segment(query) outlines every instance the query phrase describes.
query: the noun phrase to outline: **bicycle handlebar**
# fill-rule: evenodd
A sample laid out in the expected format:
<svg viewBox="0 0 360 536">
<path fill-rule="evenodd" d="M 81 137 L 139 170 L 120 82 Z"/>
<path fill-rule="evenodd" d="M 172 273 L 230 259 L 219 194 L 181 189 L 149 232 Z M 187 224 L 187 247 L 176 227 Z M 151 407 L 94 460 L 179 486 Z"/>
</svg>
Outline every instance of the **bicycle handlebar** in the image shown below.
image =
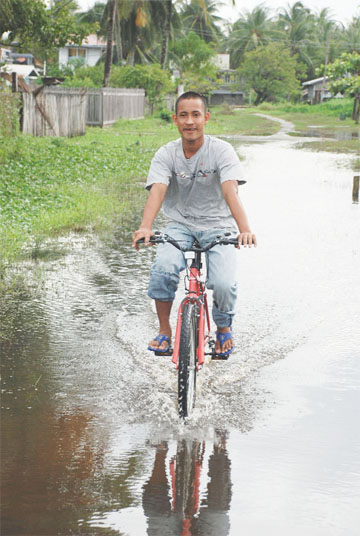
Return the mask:
<svg viewBox="0 0 360 536">
<path fill-rule="evenodd" d="M 229 238 L 231 233 L 226 233 L 221 236 L 217 236 L 216 239 L 206 246 L 204 247 L 193 246 L 190 248 L 183 247 L 174 239 L 168 235 L 159 232 L 155 232 L 155 234 L 151 237 L 149 242 L 152 244 L 156 244 L 168 242 L 170 243 L 179 250 L 183 252 L 191 251 L 196 252 L 205 252 L 211 249 L 216 245 L 238 245 L 238 238 Z M 141 239 L 137 241 L 137 244 L 141 244 L 145 242 L 145 238 L 141 238 Z"/>
</svg>

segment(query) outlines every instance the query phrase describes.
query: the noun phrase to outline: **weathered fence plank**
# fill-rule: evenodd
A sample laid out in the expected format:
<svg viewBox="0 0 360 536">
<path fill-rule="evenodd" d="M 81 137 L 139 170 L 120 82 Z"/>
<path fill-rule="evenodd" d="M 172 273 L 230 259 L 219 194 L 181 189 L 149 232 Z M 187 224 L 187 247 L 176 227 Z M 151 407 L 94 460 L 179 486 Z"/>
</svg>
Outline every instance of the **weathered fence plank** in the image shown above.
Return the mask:
<svg viewBox="0 0 360 536">
<path fill-rule="evenodd" d="M 127 118 L 134 119 L 143 118 L 145 114 L 145 93 L 144 89 L 134 88 L 100 88 L 96 89 L 88 89 L 87 92 L 88 105 L 87 110 L 87 118 L 86 122 L 88 125 L 103 126 L 112 124 L 121 118 Z"/>
<path fill-rule="evenodd" d="M 133 119 L 145 117 L 145 93 L 144 89 L 113 88 L 85 89 L 66 88 L 55 86 L 43 87 L 40 92 L 24 93 L 24 114 L 23 133 L 39 136 L 66 136 L 70 137 L 85 134 L 85 125 L 102 126 L 109 125 L 121 118 L 129 118 Z"/>
<path fill-rule="evenodd" d="M 37 136 L 64 136 L 71 137 L 85 134 L 86 103 L 86 93 L 84 90 L 54 87 L 45 87 L 42 91 L 36 94 L 34 93 L 23 93 L 24 103 L 24 113 L 23 132 Z"/>
</svg>

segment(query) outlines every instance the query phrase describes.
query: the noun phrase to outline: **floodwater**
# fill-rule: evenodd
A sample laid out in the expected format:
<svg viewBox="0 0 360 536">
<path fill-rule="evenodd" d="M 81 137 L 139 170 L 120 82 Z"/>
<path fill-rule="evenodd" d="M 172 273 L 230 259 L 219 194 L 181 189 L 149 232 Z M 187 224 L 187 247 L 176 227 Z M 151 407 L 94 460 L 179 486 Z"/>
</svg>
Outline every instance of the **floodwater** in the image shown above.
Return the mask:
<svg viewBox="0 0 360 536">
<path fill-rule="evenodd" d="M 297 140 L 283 131 L 275 137 L 237 140 L 249 183 L 240 192 L 259 242 L 258 248 L 238 251 L 240 292 L 234 329 L 237 350 L 227 362 L 210 362 L 198 375 L 197 407 L 187 426 L 178 422 L 176 406 L 176 373 L 168 357 L 154 357 L 145 349 L 157 326 L 152 304 L 146 296 L 147 274 L 155 251 L 149 247 L 138 253 L 129 248 L 131 232 L 119 232 L 107 241 L 73 236 L 55 244 L 64 252 L 57 260 L 36 262 L 45 279 L 44 288 L 31 299 L 20 299 L 14 306 L 17 327 L 14 342 L 1 346 L 3 367 L 2 404 L 2 535 L 26 535 L 221 536 L 230 535 L 323 536 L 356 536 L 360 525 L 360 437 L 358 412 L 360 397 L 360 206 L 352 202 L 352 174 L 348 165 L 351 156 L 295 150 Z"/>
</svg>

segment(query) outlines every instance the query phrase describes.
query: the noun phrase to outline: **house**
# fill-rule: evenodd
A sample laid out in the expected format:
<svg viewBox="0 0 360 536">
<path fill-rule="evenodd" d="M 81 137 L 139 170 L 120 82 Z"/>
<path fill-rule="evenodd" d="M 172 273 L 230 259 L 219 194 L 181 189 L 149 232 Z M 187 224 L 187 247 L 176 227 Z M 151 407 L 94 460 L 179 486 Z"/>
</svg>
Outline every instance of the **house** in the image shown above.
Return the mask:
<svg viewBox="0 0 360 536">
<path fill-rule="evenodd" d="M 0 71 L 10 74 L 14 72 L 20 77 L 24 79 L 27 84 L 30 84 L 42 75 L 40 73 L 34 65 L 26 65 L 12 64 L 6 63 L 0 67 Z"/>
<path fill-rule="evenodd" d="M 317 104 L 322 102 L 332 97 L 327 85 L 327 77 L 322 77 L 316 79 L 310 80 L 302 84 L 303 89 L 302 92 L 302 97 L 304 101 L 310 104 Z"/>
<path fill-rule="evenodd" d="M 5 62 L 10 60 L 11 49 L 2 48 L 0 45 L 0 63 Z"/>
<path fill-rule="evenodd" d="M 231 105 L 243 105 L 245 102 L 245 90 L 242 88 L 243 82 L 239 74 L 236 70 L 230 69 L 230 54 L 217 54 L 214 60 L 218 71 L 218 75 L 219 87 L 215 90 L 212 93 L 209 100 L 209 104 L 214 105 L 225 103 L 225 102 Z"/>
<path fill-rule="evenodd" d="M 8 61 L 13 64 L 20 65 L 34 65 L 34 57 L 32 54 L 28 53 L 18 53 L 10 52 L 9 58 Z"/>
<path fill-rule="evenodd" d="M 67 45 L 59 49 L 59 66 L 63 67 L 79 59 L 85 66 L 94 66 L 102 56 L 106 48 L 106 42 L 95 34 L 91 34 L 85 38 L 80 46 L 72 44 Z"/>
</svg>

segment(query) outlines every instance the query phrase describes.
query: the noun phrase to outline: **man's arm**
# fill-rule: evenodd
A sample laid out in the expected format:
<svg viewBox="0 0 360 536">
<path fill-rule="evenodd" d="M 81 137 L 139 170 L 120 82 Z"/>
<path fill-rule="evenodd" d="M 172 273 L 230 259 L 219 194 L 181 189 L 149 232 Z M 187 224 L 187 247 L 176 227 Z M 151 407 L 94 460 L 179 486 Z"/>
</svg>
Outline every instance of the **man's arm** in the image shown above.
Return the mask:
<svg viewBox="0 0 360 536">
<path fill-rule="evenodd" d="M 151 186 L 149 195 L 145 205 L 144 210 L 142 222 L 139 229 L 133 233 L 132 247 L 139 249 L 139 246 L 135 243 L 142 238 L 145 238 L 145 245 L 149 244 L 149 240 L 153 233 L 152 228 L 153 223 L 161 207 L 165 197 L 167 189 L 167 185 L 160 183 L 156 183 Z"/>
<path fill-rule="evenodd" d="M 251 247 L 252 245 L 257 246 L 256 236 L 251 231 L 245 211 L 245 210 L 237 194 L 238 186 L 236 180 L 230 180 L 222 183 L 222 192 L 225 200 L 237 224 L 240 233 L 238 237 L 239 245 L 247 245 Z"/>
</svg>

